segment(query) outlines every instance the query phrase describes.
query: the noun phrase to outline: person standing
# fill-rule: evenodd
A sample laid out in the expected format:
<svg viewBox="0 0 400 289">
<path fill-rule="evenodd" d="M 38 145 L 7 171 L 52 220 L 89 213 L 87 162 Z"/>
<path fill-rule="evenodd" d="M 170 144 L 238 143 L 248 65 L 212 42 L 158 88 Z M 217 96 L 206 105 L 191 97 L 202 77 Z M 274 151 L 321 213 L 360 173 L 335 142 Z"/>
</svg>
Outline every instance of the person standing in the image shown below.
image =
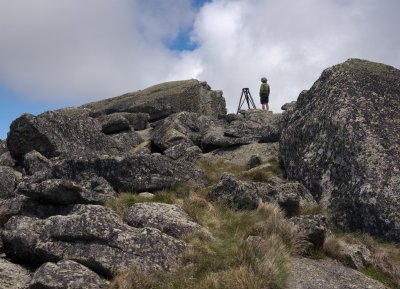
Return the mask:
<svg viewBox="0 0 400 289">
<path fill-rule="evenodd" d="M 269 104 L 268 106 L 269 100 L 270 88 L 268 84 L 267 83 L 267 79 L 266 77 L 262 77 L 261 79 L 260 94 L 259 92 L 260 98 L 260 100 L 262 107 L 263 110 L 269 110 Z"/>
</svg>

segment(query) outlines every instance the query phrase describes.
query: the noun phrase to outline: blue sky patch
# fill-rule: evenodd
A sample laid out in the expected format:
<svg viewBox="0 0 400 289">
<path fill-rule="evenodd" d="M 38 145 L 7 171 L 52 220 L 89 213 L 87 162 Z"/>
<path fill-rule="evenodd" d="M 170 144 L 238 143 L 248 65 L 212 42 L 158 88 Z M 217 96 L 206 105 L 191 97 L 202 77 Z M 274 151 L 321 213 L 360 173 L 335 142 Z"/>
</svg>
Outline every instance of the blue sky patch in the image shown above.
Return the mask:
<svg viewBox="0 0 400 289">
<path fill-rule="evenodd" d="M 193 24 L 192 26 L 185 30 L 180 32 L 176 38 L 172 41 L 165 43 L 168 49 L 172 50 L 173 51 L 192 51 L 199 47 L 198 46 L 197 44 L 191 41 L 190 36 L 193 29 Z"/>
</svg>

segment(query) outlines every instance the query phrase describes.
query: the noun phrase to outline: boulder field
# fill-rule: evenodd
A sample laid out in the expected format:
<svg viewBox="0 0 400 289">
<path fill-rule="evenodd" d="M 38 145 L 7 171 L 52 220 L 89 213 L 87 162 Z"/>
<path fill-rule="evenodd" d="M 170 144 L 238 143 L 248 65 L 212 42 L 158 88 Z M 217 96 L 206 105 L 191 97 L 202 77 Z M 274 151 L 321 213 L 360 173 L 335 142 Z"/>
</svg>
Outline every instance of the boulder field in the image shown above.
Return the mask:
<svg viewBox="0 0 400 289">
<path fill-rule="evenodd" d="M 320 248 L 331 229 L 341 228 L 368 233 L 387 240 L 400 242 L 400 128 L 400 71 L 392 67 L 357 59 L 351 59 L 343 63 L 326 69 L 310 90 L 302 92 L 297 101 L 284 105 L 282 114 L 256 110 L 242 111 L 238 114 L 227 114 L 222 92 L 211 90 L 207 83 L 194 80 L 168 82 L 138 91 L 80 106 L 46 112 L 39 115 L 23 114 L 11 124 L 7 140 L 0 143 L 0 288 L 86 288 L 106 288 L 111 277 L 133 266 L 146 273 L 156 270 L 171 270 L 179 264 L 180 257 L 186 248 L 184 236 L 194 232 L 211 233 L 193 219 L 179 204 L 147 203 L 133 204 L 122 217 L 107 206 L 107 199 L 126 192 L 146 196 L 185 183 L 194 193 L 208 185 L 207 173 L 197 164 L 215 162 L 243 168 L 248 172 L 270 166 L 272 161 L 280 162 L 284 177 L 271 178 L 268 182 L 241 180 L 227 172 L 209 189 L 208 199 L 212 202 L 221 202 L 235 210 L 254 210 L 260 202 L 278 204 L 295 227 L 316 247 Z M 379 284 L 358 273 L 332 261 L 313 261 L 299 257 L 294 263 L 293 276 L 290 280 L 291 288 L 320 288 L 312 281 L 317 278 L 325 288 L 336 288 L 330 279 L 339 278 L 335 272 L 344 272 L 346 279 L 341 283 L 352 282 L 355 288 L 381 288 Z M 296 216 L 303 207 L 315 207 L 319 205 L 327 209 L 324 215 Z M 314 274 L 312 280 L 298 277 L 311 270 Z"/>
</svg>

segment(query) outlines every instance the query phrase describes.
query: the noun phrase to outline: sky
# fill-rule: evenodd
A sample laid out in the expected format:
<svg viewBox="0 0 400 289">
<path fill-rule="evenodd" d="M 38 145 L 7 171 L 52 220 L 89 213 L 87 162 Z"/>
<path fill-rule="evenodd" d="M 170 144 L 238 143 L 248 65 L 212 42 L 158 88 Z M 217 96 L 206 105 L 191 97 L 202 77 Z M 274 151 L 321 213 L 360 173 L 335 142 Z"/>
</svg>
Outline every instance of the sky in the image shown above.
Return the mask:
<svg viewBox="0 0 400 289">
<path fill-rule="evenodd" d="M 260 107 L 258 93 L 261 77 L 266 76 L 271 87 L 270 108 L 275 112 L 280 112 L 280 107 L 287 102 L 296 100 L 300 92 L 311 87 L 325 68 L 343 62 L 349 58 L 360 58 L 388 64 L 400 69 L 400 16 L 400 0 L 161 0 L 0 0 L 0 139 L 5 139 L 11 122 L 25 112 L 35 114 L 54 109 L 80 105 L 88 102 L 111 97 L 145 88 L 161 82 L 194 78 L 207 82 L 214 89 L 223 91 L 229 112 L 236 112 L 242 88 L 248 87 L 256 103 Z"/>
</svg>

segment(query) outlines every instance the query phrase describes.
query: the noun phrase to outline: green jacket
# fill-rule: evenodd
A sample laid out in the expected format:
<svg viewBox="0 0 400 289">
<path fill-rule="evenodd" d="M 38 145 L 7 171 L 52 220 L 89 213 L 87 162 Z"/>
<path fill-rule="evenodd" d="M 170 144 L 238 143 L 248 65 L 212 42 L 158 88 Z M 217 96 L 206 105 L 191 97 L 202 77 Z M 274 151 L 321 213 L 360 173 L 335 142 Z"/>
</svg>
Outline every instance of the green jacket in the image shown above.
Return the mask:
<svg viewBox="0 0 400 289">
<path fill-rule="evenodd" d="M 263 94 L 267 94 L 265 95 L 269 96 L 270 90 L 270 88 L 268 84 L 266 83 L 262 83 L 260 87 L 260 97 Z"/>
</svg>

